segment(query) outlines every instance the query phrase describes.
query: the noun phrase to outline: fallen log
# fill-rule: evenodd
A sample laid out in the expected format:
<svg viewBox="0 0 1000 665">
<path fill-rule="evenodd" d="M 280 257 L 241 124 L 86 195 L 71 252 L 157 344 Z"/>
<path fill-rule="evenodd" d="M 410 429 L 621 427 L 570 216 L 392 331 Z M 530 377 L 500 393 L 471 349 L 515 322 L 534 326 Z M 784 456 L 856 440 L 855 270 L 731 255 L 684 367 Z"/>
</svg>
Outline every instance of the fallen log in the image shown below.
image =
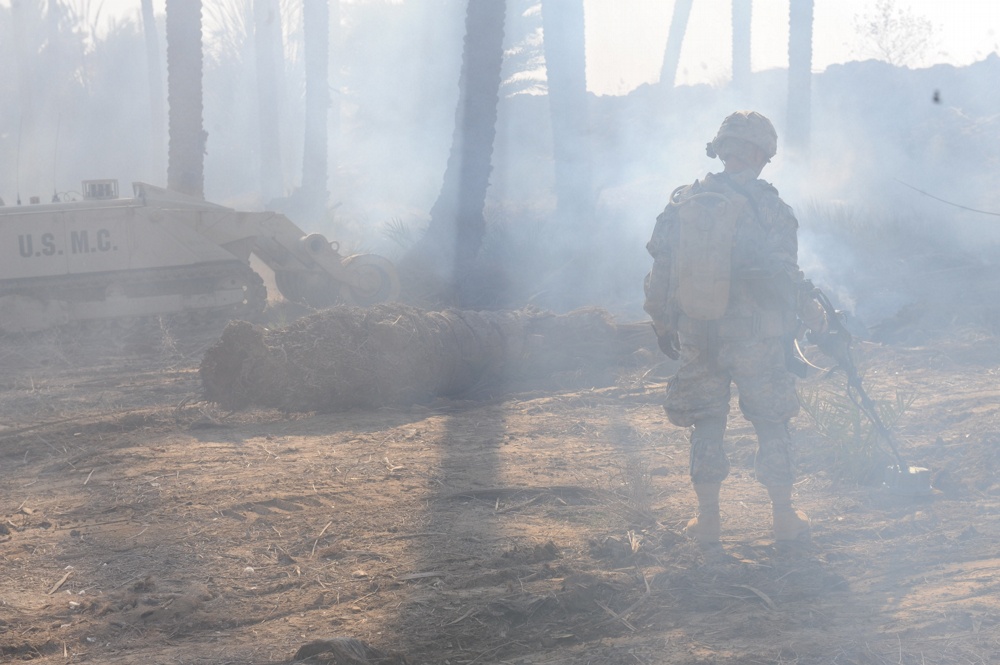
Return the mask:
<svg viewBox="0 0 1000 665">
<path fill-rule="evenodd" d="M 572 371 L 585 376 L 608 371 L 653 336 L 632 331 L 623 337 L 606 311 L 594 307 L 559 315 L 538 310 L 479 312 L 461 310 L 427 311 L 391 302 L 367 309 L 339 306 L 301 318 L 286 327 L 273 330 L 241 321 L 230 323 L 216 344 L 206 351 L 199 370 L 206 399 L 230 410 L 258 406 L 294 411 L 330 411 L 428 402 L 439 396 L 455 396 L 475 391 L 480 395 L 503 392 L 510 384 Z"/>
</svg>

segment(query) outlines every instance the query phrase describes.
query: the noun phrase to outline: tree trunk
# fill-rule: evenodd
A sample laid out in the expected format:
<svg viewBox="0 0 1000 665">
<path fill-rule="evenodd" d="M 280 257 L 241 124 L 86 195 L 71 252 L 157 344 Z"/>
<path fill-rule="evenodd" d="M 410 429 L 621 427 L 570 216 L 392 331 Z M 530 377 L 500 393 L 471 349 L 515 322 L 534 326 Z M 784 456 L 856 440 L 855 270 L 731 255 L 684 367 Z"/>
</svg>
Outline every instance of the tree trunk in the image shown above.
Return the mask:
<svg viewBox="0 0 1000 665">
<path fill-rule="evenodd" d="M 790 0 L 790 11 L 787 130 L 787 144 L 794 155 L 804 160 L 808 158 L 811 127 L 811 70 L 812 58 L 813 0 Z"/>
<path fill-rule="evenodd" d="M 303 0 L 303 30 L 306 77 L 305 106 L 305 140 L 303 154 L 302 191 L 304 214 L 311 225 L 318 225 L 325 218 L 328 193 L 328 144 L 328 117 L 330 105 L 329 60 L 330 45 L 329 18 L 329 8 L 327 0 Z"/>
<path fill-rule="evenodd" d="M 481 247 L 486 225 L 483 214 L 492 166 L 491 161 L 495 136 L 503 51 L 505 0 L 468 0 L 462 64 L 459 83 L 459 96 L 451 148 L 440 194 L 431 211 L 427 232 L 404 259 L 400 267 L 413 281 L 406 285 L 407 296 L 419 301 L 456 302 L 463 300 L 460 291 L 467 286 L 472 264 Z"/>
<path fill-rule="evenodd" d="M 151 175 L 150 182 L 162 184 L 164 176 L 166 137 L 166 116 L 158 34 L 153 8 L 152 0 L 141 0 L 141 8 L 145 41 L 149 84 L 150 114 L 151 129 L 149 140 L 149 149 L 148 168 Z"/>
<path fill-rule="evenodd" d="M 752 0 L 732 0 L 732 83 L 734 88 L 739 91 L 748 91 L 751 71 L 751 34 L 752 12 Z"/>
<path fill-rule="evenodd" d="M 685 35 L 692 6 L 694 0 L 675 0 L 668 36 L 662 63 L 659 82 L 670 87 L 674 87 L 682 48 L 683 40 Z"/>
<path fill-rule="evenodd" d="M 217 343 L 206 351 L 199 369 L 206 399 L 231 410 L 257 406 L 293 411 L 337 412 L 350 409 L 408 405 L 477 391 L 481 394 L 499 394 L 511 385 L 549 384 L 556 377 L 588 387 L 612 383 L 622 361 L 629 362 L 640 348 L 651 348 L 656 341 L 649 325 L 617 326 L 605 310 L 590 308 L 557 315 L 537 309 L 510 311 L 422 310 L 393 302 L 368 308 L 333 307 L 299 319 L 285 328 L 269 329 L 242 321 L 230 322 Z"/>
<path fill-rule="evenodd" d="M 327 169 L 334 174 L 334 183 L 337 176 L 340 156 L 341 128 L 341 90 L 342 86 L 341 65 L 343 61 L 343 55 L 340 0 L 330 0 L 329 10 L 330 16 L 330 57 L 328 58 L 329 76 L 331 94 L 329 98 L 329 130 L 327 158 Z"/>
<path fill-rule="evenodd" d="M 203 129 L 202 75 L 203 69 L 201 0 L 167 0 L 166 7 L 169 125 L 169 141 L 167 183 L 169 189 L 198 198 L 204 198 L 204 158 L 207 135 Z"/>
<path fill-rule="evenodd" d="M 266 203 L 284 194 L 280 144 L 279 100 L 281 94 L 278 83 L 277 68 L 283 65 L 283 56 L 281 16 L 278 0 L 253 0 L 254 38 L 258 108 L 260 176 L 260 195 Z"/>
<path fill-rule="evenodd" d="M 553 141 L 558 226 L 574 225 L 586 234 L 591 230 L 594 214 L 594 199 L 589 148 L 589 119 L 586 89 L 586 71 L 584 21 L 584 6 L 582 0 L 543 0 L 542 12 L 548 95 Z"/>
<path fill-rule="evenodd" d="M 14 1 L 10 7 L 17 73 L 19 118 L 17 141 L 18 149 L 16 169 L 17 184 L 16 201 L 17 205 L 21 205 L 21 185 L 25 170 L 21 162 L 24 157 L 36 150 L 35 143 L 37 116 L 33 82 L 37 79 L 36 71 L 38 66 L 36 54 L 30 53 L 24 41 L 27 34 L 28 18 L 25 14 L 23 3 Z"/>
</svg>

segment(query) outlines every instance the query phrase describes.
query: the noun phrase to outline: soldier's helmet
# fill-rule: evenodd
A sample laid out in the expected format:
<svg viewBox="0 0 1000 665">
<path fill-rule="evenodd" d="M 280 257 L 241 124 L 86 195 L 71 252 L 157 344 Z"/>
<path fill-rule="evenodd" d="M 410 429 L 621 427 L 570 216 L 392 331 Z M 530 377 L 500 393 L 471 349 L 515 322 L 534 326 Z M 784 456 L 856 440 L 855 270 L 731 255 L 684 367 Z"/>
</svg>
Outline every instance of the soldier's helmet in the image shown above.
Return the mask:
<svg viewBox="0 0 1000 665">
<path fill-rule="evenodd" d="M 724 143 L 727 138 L 738 138 L 749 142 L 761 148 L 767 155 L 768 159 L 773 158 L 777 150 L 777 134 L 770 120 L 758 112 L 752 111 L 737 111 L 725 118 L 716 136 L 706 147 L 706 154 L 713 159 L 724 152 Z"/>
</svg>

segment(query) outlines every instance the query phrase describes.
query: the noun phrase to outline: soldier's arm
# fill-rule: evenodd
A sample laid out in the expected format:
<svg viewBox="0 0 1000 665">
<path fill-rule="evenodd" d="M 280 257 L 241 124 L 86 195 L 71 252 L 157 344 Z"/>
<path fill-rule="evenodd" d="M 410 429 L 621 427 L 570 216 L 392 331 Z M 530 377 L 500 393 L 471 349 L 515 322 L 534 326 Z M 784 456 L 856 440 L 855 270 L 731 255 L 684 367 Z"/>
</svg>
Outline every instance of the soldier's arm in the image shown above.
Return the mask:
<svg viewBox="0 0 1000 665">
<path fill-rule="evenodd" d="M 825 310 L 816 297 L 815 288 L 811 281 L 807 280 L 797 264 L 797 239 L 798 223 L 791 208 L 779 199 L 774 209 L 775 221 L 771 229 L 771 244 L 775 263 L 780 266 L 793 290 L 795 314 L 809 330 L 818 333 L 826 332 L 828 322 Z"/>
<path fill-rule="evenodd" d="M 766 202 L 764 207 L 769 218 L 767 226 L 768 242 L 771 264 L 795 282 L 801 281 L 803 277 L 797 262 L 798 240 L 797 242 L 798 222 L 791 208 L 780 199 L 775 191 L 764 198 Z"/>
<path fill-rule="evenodd" d="M 679 358 L 680 344 L 678 335 L 675 328 L 676 322 L 670 306 L 670 294 L 673 248 L 672 238 L 676 232 L 676 214 L 669 204 L 664 212 L 659 216 L 652 236 L 647 245 L 647 250 L 653 258 L 653 265 L 644 282 L 645 301 L 644 310 L 650 314 L 659 347 L 664 354 L 675 360 Z"/>
<path fill-rule="evenodd" d="M 668 297 L 670 286 L 671 262 L 671 247 L 670 236 L 677 217 L 669 207 L 658 216 L 652 236 L 646 247 L 653 260 L 653 265 L 644 282 L 644 290 L 645 294 L 644 309 L 651 316 L 658 335 L 670 332 L 670 318 L 668 314 Z"/>
</svg>

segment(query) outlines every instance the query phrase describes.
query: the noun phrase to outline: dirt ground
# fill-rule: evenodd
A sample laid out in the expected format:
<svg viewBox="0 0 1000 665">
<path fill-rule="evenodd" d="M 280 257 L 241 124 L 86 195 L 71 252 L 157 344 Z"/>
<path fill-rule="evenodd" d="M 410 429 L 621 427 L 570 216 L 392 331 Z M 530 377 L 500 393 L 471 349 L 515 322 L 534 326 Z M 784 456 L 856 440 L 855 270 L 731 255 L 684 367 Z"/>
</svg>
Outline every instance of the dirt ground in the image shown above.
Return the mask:
<svg viewBox="0 0 1000 665">
<path fill-rule="evenodd" d="M 226 413 L 202 401 L 197 366 L 218 330 L 179 338 L 166 329 L 139 344 L 55 339 L 3 340 L 0 359 L 0 660 L 54 663 L 292 663 L 297 653 L 311 662 L 358 663 L 323 648 L 344 644 L 373 663 L 516 664 L 955 664 L 1000 662 L 1000 383 L 1000 346 L 994 338 L 955 331 L 948 343 L 922 347 L 861 344 L 858 357 L 873 395 L 901 392 L 914 400 L 897 424 L 907 459 L 932 469 L 933 496 L 911 499 L 837 478 L 831 444 L 804 413 L 794 421 L 802 472 L 796 500 L 814 521 L 811 543 L 777 547 L 768 533 L 769 504 L 752 474 L 753 432 L 734 407 L 727 440 L 734 469 L 723 490 L 724 531 L 721 551 L 703 552 L 680 533 L 695 504 L 687 477 L 687 433 L 668 424 L 660 406 L 667 366 L 653 356 L 622 370 L 613 385 L 510 392 L 492 401 L 445 399 L 412 408 L 317 415 L 260 410 Z M 819 376 L 800 382 L 805 390 L 834 384 Z"/>
</svg>

